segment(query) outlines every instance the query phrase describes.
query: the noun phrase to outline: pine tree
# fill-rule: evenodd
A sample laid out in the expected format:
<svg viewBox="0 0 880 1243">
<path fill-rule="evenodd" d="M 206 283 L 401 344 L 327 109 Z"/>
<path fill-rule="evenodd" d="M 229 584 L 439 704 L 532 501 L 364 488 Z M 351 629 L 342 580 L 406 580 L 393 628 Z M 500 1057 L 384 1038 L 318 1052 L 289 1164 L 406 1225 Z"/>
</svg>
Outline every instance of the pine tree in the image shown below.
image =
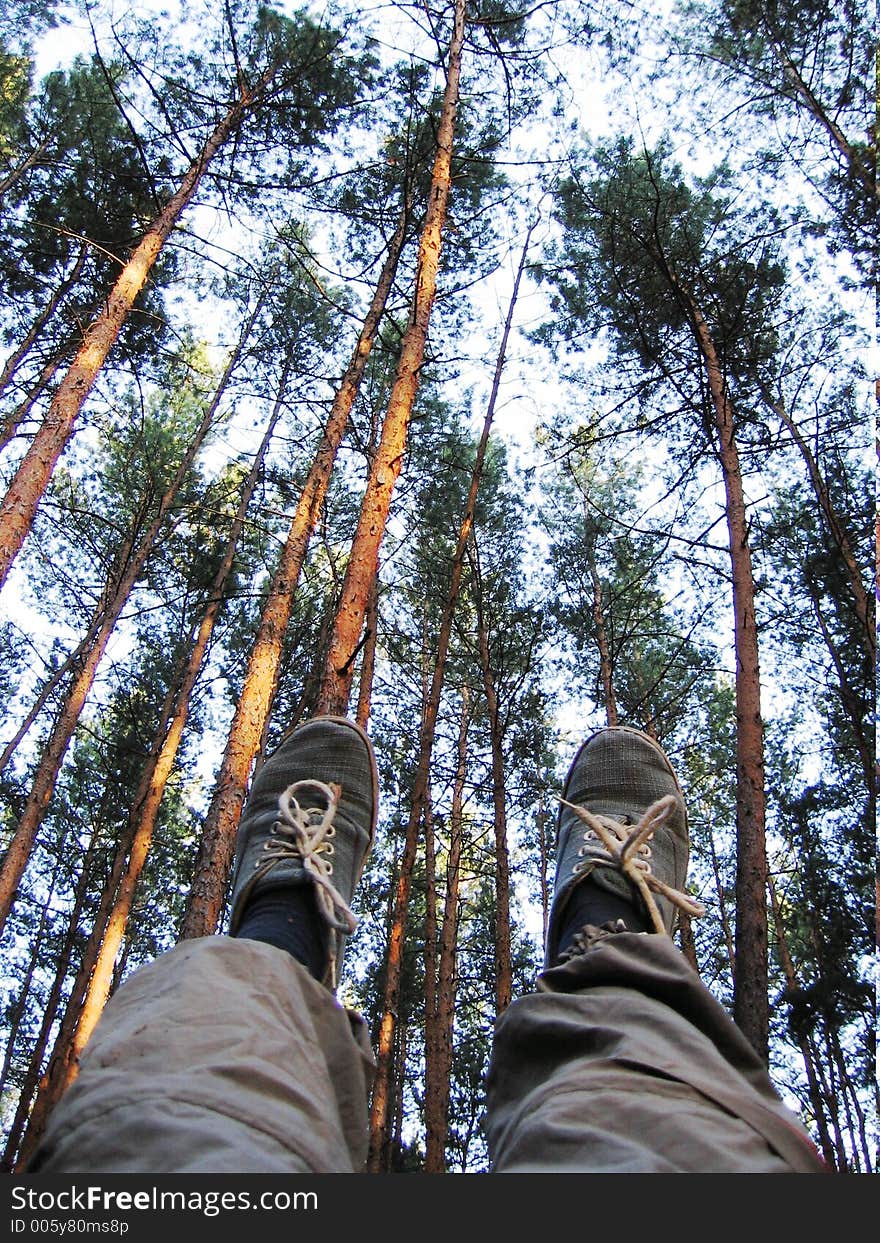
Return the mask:
<svg viewBox="0 0 880 1243">
<path fill-rule="evenodd" d="M 353 75 L 338 76 L 332 61 L 336 36 L 315 26 L 304 17 L 295 22 L 280 17 L 266 8 L 259 12 L 249 44 L 254 60 L 237 63 L 233 98 L 213 125 L 173 193 L 152 221 L 121 270 L 99 314 L 92 321 L 68 371 L 54 395 L 49 411 L 17 470 L 0 509 L 0 581 L 2 585 L 30 527 L 35 512 L 56 463 L 71 436 L 77 416 L 152 269 L 183 212 L 189 207 L 210 165 L 253 114 L 258 116 L 295 85 L 296 94 L 288 112 L 279 113 L 287 133 L 298 137 L 307 123 L 313 133 L 335 125 L 341 96 L 346 102 Z M 320 66 L 331 71 L 319 81 L 314 80 L 307 97 L 299 89 L 300 75 Z M 237 47 L 235 30 L 230 21 L 229 35 L 233 48 Z M 223 84 L 218 84 L 218 97 L 223 95 Z"/>
<path fill-rule="evenodd" d="M 764 754 L 754 572 L 739 442 L 739 422 L 733 384 L 774 349 L 773 299 L 784 277 L 781 265 L 760 234 L 752 246 L 756 259 L 740 254 L 731 261 L 715 237 L 725 217 L 725 204 L 705 190 L 694 193 L 662 150 L 637 154 L 625 140 L 614 150 L 597 153 L 598 176 L 587 186 L 577 177 L 568 183 L 560 207 L 567 229 L 564 262 L 601 280 L 601 302 L 623 348 L 661 378 L 671 378 L 682 348 L 695 350 L 700 372 L 683 371 L 696 385 L 696 395 L 690 395 L 701 430 L 718 461 L 725 489 L 729 555 L 732 575 L 737 708 L 737 982 L 734 1016 L 761 1055 L 767 1058 L 768 1000 Z M 561 296 L 575 313 L 586 314 L 578 287 L 566 281 Z M 595 258 L 588 252 L 587 231 L 595 238 Z"/>
</svg>

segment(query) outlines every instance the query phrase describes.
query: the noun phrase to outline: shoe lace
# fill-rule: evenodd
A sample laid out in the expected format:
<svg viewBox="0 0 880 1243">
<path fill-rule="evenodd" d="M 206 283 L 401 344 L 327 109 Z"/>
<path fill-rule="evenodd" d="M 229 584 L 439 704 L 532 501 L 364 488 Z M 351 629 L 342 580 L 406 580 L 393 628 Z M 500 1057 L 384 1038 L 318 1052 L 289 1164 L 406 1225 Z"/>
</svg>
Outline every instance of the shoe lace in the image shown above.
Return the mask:
<svg viewBox="0 0 880 1243">
<path fill-rule="evenodd" d="M 319 910 L 331 929 L 349 934 L 355 930 L 358 921 L 332 882 L 335 827 L 333 823 L 341 794 L 341 786 L 306 778 L 291 785 L 279 795 L 279 815 L 272 829 L 274 840 L 266 844 L 265 858 L 272 861 L 295 858 L 300 860 L 305 870 L 315 881 L 315 895 Z M 297 795 L 306 789 L 319 791 L 327 806 L 302 807 Z"/>
<path fill-rule="evenodd" d="M 651 850 L 649 843 L 658 829 L 665 823 L 678 803 L 674 796 L 668 794 L 650 805 L 634 827 L 611 817 L 594 813 L 581 806 L 570 803 L 560 797 L 558 801 L 574 812 L 586 827 L 583 836 L 584 845 L 579 853 L 583 854 L 586 846 L 598 839 L 606 851 L 604 861 L 617 868 L 636 886 L 644 901 L 656 931 L 664 935 L 669 934 L 652 893 L 660 893 L 677 908 L 692 917 L 697 918 L 705 914 L 705 907 L 686 894 L 661 881 L 652 871 L 650 862 Z"/>
</svg>

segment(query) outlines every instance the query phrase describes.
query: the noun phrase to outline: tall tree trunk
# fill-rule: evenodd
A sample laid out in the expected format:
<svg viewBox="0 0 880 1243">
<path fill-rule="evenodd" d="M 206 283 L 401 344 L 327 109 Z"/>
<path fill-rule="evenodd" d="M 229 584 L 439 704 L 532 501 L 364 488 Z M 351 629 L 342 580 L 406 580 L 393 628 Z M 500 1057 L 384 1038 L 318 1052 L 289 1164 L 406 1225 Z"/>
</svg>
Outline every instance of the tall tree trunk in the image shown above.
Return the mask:
<svg viewBox="0 0 880 1243">
<path fill-rule="evenodd" d="M 876 1154 L 872 1151 L 867 1131 L 867 1121 L 864 1109 L 858 1095 L 852 1074 L 848 1072 L 848 1059 L 840 1044 L 839 1031 L 835 1033 L 835 1044 L 841 1070 L 841 1080 L 849 1107 L 850 1150 L 853 1154 L 855 1167 L 858 1172 L 870 1173 L 875 1171 Z"/>
<path fill-rule="evenodd" d="M 853 687 L 850 681 L 837 644 L 825 619 L 817 585 L 808 577 L 806 584 L 816 622 L 833 662 L 838 680 L 841 703 L 852 727 L 853 736 L 860 759 L 870 800 L 870 817 L 873 821 L 873 807 L 876 796 L 876 763 L 869 719 L 870 707 Z"/>
<path fill-rule="evenodd" d="M 331 589 L 325 597 L 321 623 L 315 642 L 309 670 L 303 681 L 302 689 L 291 719 L 285 721 L 285 731 L 294 728 L 299 721 L 314 716 L 320 692 L 321 677 L 329 646 L 338 597 Z M 267 720 L 259 754 L 254 769 L 254 775 L 265 760 L 265 748 L 270 722 Z"/>
<path fill-rule="evenodd" d="M 100 625 L 96 628 L 93 642 L 86 652 L 70 686 L 39 763 L 25 807 L 0 868 L 0 930 L 4 925 L 53 792 L 60 768 L 91 688 L 109 639 L 151 552 L 165 518 L 212 424 L 221 399 L 258 312 L 259 304 L 252 314 L 199 426 L 139 543 L 135 546 L 138 523 L 134 524 L 128 539 L 117 557 L 103 593 Z"/>
<path fill-rule="evenodd" d="M 5 1099 L 8 1079 L 14 1053 L 18 1040 L 21 1024 L 27 1008 L 27 1003 L 36 970 L 51 907 L 55 898 L 57 882 L 63 856 L 66 852 L 66 837 L 54 866 L 47 896 L 41 907 L 40 918 L 37 928 L 32 937 L 28 967 L 20 989 L 7 1021 L 7 1042 L 0 1074 L 0 1098 Z"/>
<path fill-rule="evenodd" d="M 463 846 L 463 816 L 464 790 L 467 768 L 467 737 L 470 718 L 468 689 L 463 689 L 450 822 L 450 837 L 446 868 L 446 888 L 440 933 L 434 1006 L 426 1009 L 425 1074 L 426 1173 L 443 1173 L 446 1169 L 446 1150 L 448 1138 L 448 1115 L 453 1045 L 453 1030 L 457 977 L 457 941 L 461 861 Z"/>
<path fill-rule="evenodd" d="M 16 166 L 0 181 L 0 200 L 7 191 L 23 176 L 25 172 L 37 162 L 50 143 L 48 135 Z"/>
<path fill-rule="evenodd" d="M 865 1118 L 855 1093 L 851 1093 L 851 1076 L 841 1048 L 839 1036 L 839 1021 L 823 1007 L 817 1009 L 817 1019 L 824 1038 L 827 1075 L 823 1075 L 825 1098 L 835 1134 L 837 1170 L 844 1173 L 852 1171 L 853 1158 L 858 1169 L 858 1140 L 856 1132 L 860 1131 Z M 835 964 L 828 964 L 821 917 L 816 908 L 810 908 L 807 912 L 812 959 L 819 981 L 833 980 L 836 970 Z M 821 1063 L 816 1059 L 817 1075 L 821 1070 Z M 850 1141 L 844 1135 L 844 1128 L 850 1132 Z M 875 1103 L 880 1096 L 875 1084 Z M 872 1159 L 868 1156 L 869 1168 Z"/>
<path fill-rule="evenodd" d="M 97 844 L 93 836 L 85 853 L 74 892 L 74 899 L 62 947 L 57 959 L 55 974 L 46 1003 L 41 1024 L 6 1145 L 3 1158 L 3 1168 L 12 1169 L 16 1163 L 16 1156 L 20 1167 L 27 1154 L 24 1149 L 19 1153 L 19 1145 L 28 1123 L 32 1100 L 41 1078 L 41 1067 L 55 1020 L 73 954 L 79 938 L 79 924 L 89 884 Z"/>
<path fill-rule="evenodd" d="M 673 277 L 672 282 L 688 311 L 694 337 L 705 364 L 717 432 L 717 451 L 723 474 L 733 587 L 735 670 L 737 790 L 736 961 L 733 1017 L 764 1062 L 768 1061 L 769 1041 L 767 880 L 763 730 L 754 582 L 746 507 L 733 412 L 717 350 L 708 325 L 692 294 Z"/>
<path fill-rule="evenodd" d="M 27 1129 L 19 1157 L 19 1164 L 25 1163 L 36 1149 L 45 1130 L 50 1113 L 63 1093 L 66 1082 L 72 1042 L 120 877 L 132 840 L 130 829 L 120 837 L 109 876 L 105 881 L 89 935 L 85 943 L 48 1062 L 40 1079 L 36 1099 L 29 1116 Z"/>
<path fill-rule="evenodd" d="M 73 341 L 67 341 L 51 357 L 46 360 L 37 378 L 27 391 L 24 398 L 4 422 L 0 434 L 0 450 L 4 449 L 16 435 L 20 426 L 28 417 L 38 398 L 49 386 L 73 347 Z"/>
<path fill-rule="evenodd" d="M 374 681 L 379 617 L 379 579 L 377 575 L 373 582 L 369 596 L 366 620 L 366 638 L 361 665 L 357 706 L 355 716 L 356 721 L 361 727 L 366 729 L 370 717 L 373 679 Z"/>
<path fill-rule="evenodd" d="M 427 807 L 424 819 L 425 843 L 425 894 L 426 908 L 424 946 L 425 995 L 424 1051 L 425 1065 L 425 1084 L 424 1113 L 426 1133 L 426 1153 L 424 1173 L 445 1172 L 444 1150 L 431 1142 L 432 1127 L 436 1129 L 436 1119 L 432 1117 L 432 1109 L 436 1108 L 435 1099 L 429 1091 L 429 1078 L 436 1063 L 438 1034 L 437 1027 L 438 954 L 436 853 L 433 817 Z"/>
<path fill-rule="evenodd" d="M 797 1042 L 802 1054 L 811 1105 L 818 1130 L 823 1157 L 832 1169 L 836 1167 L 836 1157 L 825 1117 L 825 1106 L 815 1068 L 815 1051 L 808 1038 L 803 1035 L 797 1037 Z M 772 876 L 767 879 L 779 956 L 789 991 L 794 994 L 800 990 L 800 984 L 794 964 L 789 951 L 781 910 Z"/>
<path fill-rule="evenodd" d="M 429 1020 L 435 1013 L 436 1005 L 438 948 L 437 925 L 437 907 L 436 844 L 433 810 L 430 800 L 426 804 L 424 816 L 425 840 L 425 884 L 426 906 L 424 946 L 426 1059 L 427 1055 L 428 1030 Z"/>
<path fill-rule="evenodd" d="M 436 843 L 429 783 L 424 802 L 423 814 L 425 851 L 424 1004 L 425 1013 L 424 1034 L 426 1077 L 425 1114 L 426 1127 L 428 1118 L 427 1083 L 427 1071 L 435 1030 L 437 997 L 438 943 L 437 909 L 438 905 L 436 862 Z M 428 641 L 428 611 L 426 606 L 423 611 L 422 628 L 421 671 L 422 693 L 421 717 L 425 715 L 430 688 L 428 674 L 430 657 Z"/>
<path fill-rule="evenodd" d="M 833 541 L 838 550 L 848 580 L 859 625 L 859 637 L 869 664 L 873 668 L 876 657 L 875 609 L 874 599 L 866 589 L 854 550 L 854 546 L 844 523 L 834 506 L 829 488 L 808 443 L 781 401 L 776 399 L 765 389 L 762 394 L 765 403 L 780 419 L 791 435 L 804 460 L 812 486 Z"/>
<path fill-rule="evenodd" d="M 16 473 L 0 507 L 0 588 L 24 541 L 56 463 L 71 436 L 76 419 L 134 303 L 181 214 L 188 207 L 210 162 L 239 126 L 245 114 L 270 77 L 265 74 L 252 94 L 243 91 L 216 126 L 185 174 L 177 191 L 154 221 L 123 268 L 102 309 L 87 329 L 83 342 L 56 393 L 45 418 Z"/>
<path fill-rule="evenodd" d="M 824 1095 L 829 1107 L 830 1123 L 833 1130 L 836 1154 L 835 1165 L 836 1170 L 845 1171 L 847 1166 L 847 1148 L 841 1123 L 842 1086 L 838 1081 L 834 1057 L 832 1036 L 827 1022 L 822 1021 L 821 1026 L 821 1033 L 825 1050 L 824 1064 L 821 1068 L 824 1086 Z"/>
<path fill-rule="evenodd" d="M 0 773 L 5 768 L 17 748 L 37 718 L 53 692 L 69 671 L 87 658 L 104 621 L 116 581 L 125 568 L 132 545 L 127 544 L 115 561 L 119 569 L 110 575 L 93 613 L 87 630 L 77 646 L 54 671 L 42 688 L 19 728 L 0 755 Z M 249 317 L 217 387 L 206 417 L 210 425 L 233 372 L 240 359 L 244 346 L 267 296 L 265 290 Z"/>
<path fill-rule="evenodd" d="M 21 343 L 8 358 L 0 375 L 0 397 L 5 392 L 19 366 L 67 294 L 79 278 L 83 268 L 87 251 L 87 242 L 82 242 L 77 257 L 70 272 L 61 282 L 44 308 L 38 315 Z"/>
<path fill-rule="evenodd" d="M 398 1027 L 396 1035 L 395 1062 L 395 1072 L 393 1078 L 393 1124 L 389 1138 L 389 1150 L 387 1156 L 387 1165 L 391 1173 L 402 1168 L 403 1146 L 404 1089 L 406 1082 L 406 1067 L 410 1030 L 408 1021 L 404 1021 Z"/>
<path fill-rule="evenodd" d="M 419 747 L 401 865 L 395 896 L 394 914 L 389 934 L 383 1010 L 376 1050 L 377 1066 L 371 1106 L 369 1171 L 381 1171 L 381 1153 L 386 1148 L 389 1123 L 388 1088 L 391 1052 L 400 986 L 403 946 L 420 821 L 428 784 L 437 718 L 456 606 L 459 594 L 464 561 L 473 525 L 476 502 L 482 475 L 521 278 L 534 225 L 527 232 L 502 335 L 485 418 L 472 472 L 467 503 L 452 564 L 450 582 L 439 629 L 437 653 L 427 704 L 420 726 Z"/>
<path fill-rule="evenodd" d="M 546 944 L 549 919 L 550 900 L 548 878 L 549 853 L 546 826 L 547 813 L 542 792 L 539 797 L 538 820 L 537 825 L 538 829 L 540 860 L 540 889 L 542 913 L 542 944 Z"/>
<path fill-rule="evenodd" d="M 449 48 L 449 61 L 426 216 L 419 244 L 415 278 L 416 290 L 409 324 L 403 339 L 400 356 L 376 454 L 373 460 L 345 575 L 318 706 L 318 715 L 347 714 L 355 663 L 372 583 L 378 572 L 379 549 L 389 515 L 392 495 L 401 469 L 436 290 L 442 236 L 451 185 L 451 167 L 465 27 L 466 0 L 455 0 L 454 26 Z"/>
<path fill-rule="evenodd" d="M 409 211 L 408 195 L 406 191 L 398 225 L 390 243 L 380 277 L 351 359 L 334 398 L 322 438 L 306 480 L 273 578 L 249 659 L 244 684 L 235 711 L 213 797 L 206 819 L 198 852 L 194 876 L 180 932 L 181 939 L 213 934 L 222 910 L 227 879 L 234 852 L 235 837 L 250 773 L 275 695 L 282 648 L 303 561 L 324 500 L 335 461 L 391 289 L 406 235 Z"/>
<path fill-rule="evenodd" d="M 23 721 L 0 755 L 0 773 L 2 773 L 50 698 L 69 672 L 84 658 L 91 646 L 100 623 L 103 608 L 107 601 L 103 593 L 101 599 L 93 614 L 88 630 L 77 646 L 52 673 L 42 687 Z"/>
<path fill-rule="evenodd" d="M 594 549 L 590 548 L 589 557 L 589 568 L 593 591 L 593 603 L 592 608 L 600 666 L 600 677 L 604 696 L 607 726 L 616 727 L 619 723 L 619 718 L 613 680 L 613 664 L 605 620 L 602 586 L 595 560 Z"/>
<path fill-rule="evenodd" d="M 835 1027 L 828 1033 L 836 1067 L 840 1101 L 843 1111 L 848 1142 L 846 1149 L 842 1151 L 838 1163 L 838 1168 L 841 1173 L 857 1173 L 862 1171 L 858 1146 L 858 1120 L 859 1109 L 850 1085 L 850 1071 L 839 1042 L 839 1030 Z"/>
<path fill-rule="evenodd" d="M 880 192 L 873 169 L 865 163 L 859 150 L 848 139 L 834 118 L 819 100 L 786 50 L 779 32 L 765 16 L 765 25 L 767 29 L 768 41 L 774 56 L 801 103 L 825 131 L 829 139 L 846 161 L 851 175 L 870 196 L 880 198 Z"/>
<path fill-rule="evenodd" d="M 488 629 L 485 616 L 483 586 L 475 540 L 472 560 L 476 589 L 477 636 L 484 691 L 489 721 L 492 778 L 495 873 L 495 989 L 496 1019 L 500 1018 L 510 1003 L 512 996 L 511 935 L 509 856 L 507 837 L 506 784 L 504 771 L 503 732 L 496 685 L 492 668 Z"/>
<path fill-rule="evenodd" d="M 699 974 L 699 965 L 691 919 L 687 913 L 681 912 L 679 918 L 678 929 L 679 943 L 682 954 L 697 974 Z"/>
<path fill-rule="evenodd" d="M 355 721 L 366 730 L 370 715 L 378 636 L 380 584 L 378 571 L 372 582 L 367 608 L 365 641 L 361 663 Z M 368 449 L 368 457 L 371 462 L 375 454 L 379 431 L 379 421 L 378 410 L 374 408 L 371 412 L 371 425 Z M 321 664 L 322 670 L 325 662 L 326 655 Z"/>
<path fill-rule="evenodd" d="M 716 892 L 718 896 L 719 912 L 719 920 L 727 956 L 727 960 L 732 982 L 736 980 L 736 964 L 734 938 L 724 888 L 715 840 L 713 825 L 710 820 L 707 826 L 707 831 L 710 857 Z"/>
<path fill-rule="evenodd" d="M 192 641 L 185 646 L 179 675 L 172 679 L 149 758 L 140 779 L 117 861 L 113 886 L 117 895 L 102 930 L 96 929 L 100 945 L 75 1029 L 65 1055 L 64 1071 L 58 1078 L 58 1095 L 68 1087 L 77 1074 L 81 1055 L 96 1025 L 111 990 L 114 969 L 142 871 L 150 849 L 165 788 L 172 771 L 188 716 L 190 700 L 224 599 L 226 583 L 233 564 L 241 532 L 273 432 L 281 413 L 285 384 L 284 379 L 267 428 L 242 490 L 222 560 L 209 590 L 207 605 Z"/>
</svg>

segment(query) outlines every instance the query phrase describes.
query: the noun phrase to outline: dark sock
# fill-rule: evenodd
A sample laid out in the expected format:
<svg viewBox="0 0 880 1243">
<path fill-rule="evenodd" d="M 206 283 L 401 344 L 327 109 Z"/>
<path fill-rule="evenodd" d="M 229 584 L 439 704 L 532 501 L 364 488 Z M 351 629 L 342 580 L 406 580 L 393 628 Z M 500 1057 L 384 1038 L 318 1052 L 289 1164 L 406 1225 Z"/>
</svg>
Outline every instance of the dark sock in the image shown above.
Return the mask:
<svg viewBox="0 0 880 1243">
<path fill-rule="evenodd" d="M 319 981 L 323 979 L 326 968 L 326 929 L 316 907 L 312 885 L 292 885 L 282 888 L 272 889 L 254 896 L 245 906 L 235 937 L 260 941 L 272 945 L 289 953 L 306 968 Z"/>
<path fill-rule="evenodd" d="M 564 912 L 564 921 L 558 945 L 558 953 L 562 953 L 587 923 L 600 927 L 606 923 L 622 920 L 629 932 L 646 932 L 651 930 L 652 925 L 647 915 L 643 915 L 638 905 L 596 884 L 590 877 L 575 888 Z"/>
</svg>

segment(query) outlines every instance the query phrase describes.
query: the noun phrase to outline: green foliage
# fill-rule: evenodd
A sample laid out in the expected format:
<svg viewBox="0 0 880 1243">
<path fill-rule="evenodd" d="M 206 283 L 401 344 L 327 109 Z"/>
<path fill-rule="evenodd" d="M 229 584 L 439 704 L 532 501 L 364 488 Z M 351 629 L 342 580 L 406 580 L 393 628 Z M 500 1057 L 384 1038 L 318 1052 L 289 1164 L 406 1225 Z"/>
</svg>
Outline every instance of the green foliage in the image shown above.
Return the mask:
<svg viewBox="0 0 880 1243">
<path fill-rule="evenodd" d="M 665 143 L 650 151 L 639 150 L 631 139 L 621 139 L 614 147 L 598 149 L 561 184 L 557 202 L 564 238 L 551 254 L 544 271 L 554 279 L 553 305 L 565 316 L 557 332 L 573 321 L 579 331 L 610 327 L 623 352 L 635 355 L 643 366 L 677 380 L 677 361 L 688 349 L 693 323 L 687 295 L 694 297 L 708 321 L 725 370 L 738 377 L 747 376 L 767 365 L 776 348 L 775 314 L 786 272 L 772 236 L 777 224 L 770 210 L 758 222 L 733 213 L 730 197 L 724 193 L 725 168 L 690 184 Z"/>
<path fill-rule="evenodd" d="M 0 298 L 5 309 L 4 338 L 8 346 L 17 345 L 26 335 L 38 312 L 64 293 L 41 337 L 30 367 L 32 375 L 54 351 L 63 356 L 73 351 L 83 328 L 96 311 L 106 290 L 115 282 L 120 267 L 156 212 L 155 186 L 118 107 L 119 71 L 79 57 L 68 70 L 51 71 L 32 95 L 18 125 L 16 149 L 6 159 L 20 171 L 6 191 L 3 221 L 4 244 L 0 261 Z M 152 281 L 120 333 L 117 358 L 142 359 L 161 345 L 167 328 L 161 288 L 173 278 L 176 264 L 170 252 L 154 267 Z"/>
<path fill-rule="evenodd" d="M 755 163 L 760 174 L 789 181 L 792 164 L 819 194 L 806 197 L 805 208 L 809 229 L 826 240 L 834 254 L 854 257 L 865 283 L 870 284 L 874 267 L 874 237 L 877 208 L 876 169 L 876 108 L 874 74 L 875 42 L 867 9 L 851 0 L 834 3 L 818 0 L 803 4 L 788 0 L 711 0 L 707 3 L 688 5 L 681 40 L 684 55 L 706 64 L 744 109 L 753 114 L 762 128 L 757 141 L 762 145 Z"/>
<path fill-rule="evenodd" d="M 4 169 L 10 170 L 18 161 L 24 135 L 26 131 L 25 116 L 31 90 L 32 66 L 30 58 L 9 51 L 0 43 L 0 156 Z"/>
<path fill-rule="evenodd" d="M 472 422 L 480 420 L 507 260 L 541 186 L 553 187 L 547 249 L 524 279 L 514 332 L 456 611 L 430 772 L 437 919 L 443 918 L 454 832 L 461 834 L 448 1169 L 485 1169 L 484 1082 L 493 1024 L 497 915 L 491 732 L 478 635 L 483 621 L 499 709 L 512 904 L 514 993 L 528 993 L 540 963 L 540 906 L 552 873 L 554 798 L 575 745 L 605 717 L 598 603 L 620 717 L 659 735 L 684 784 L 692 835 L 690 887 L 710 908 L 693 929 L 701 978 L 724 1004 L 732 1000 L 736 751 L 728 552 L 704 367 L 694 344 L 694 302 L 710 326 L 736 416 L 754 549 L 765 712 L 770 862 L 781 910 L 772 952 L 772 1073 L 815 1131 L 824 1123 L 845 1168 L 871 1169 L 871 996 L 867 981 L 873 917 L 873 673 L 840 544 L 819 503 L 804 444 L 867 582 L 873 573 L 873 506 L 856 300 L 839 282 L 869 271 L 874 207 L 859 168 L 874 172 L 865 18 L 852 3 L 705 0 L 658 29 L 649 14 L 554 3 L 528 11 L 493 1 L 470 7 L 439 291 L 391 523 L 383 544 L 371 733 L 379 757 L 380 832 L 355 904 L 362 921 L 349 946 L 340 1000 L 362 1008 L 375 1035 L 382 1005 L 388 925 L 412 795 L 419 729 L 476 451 Z M 203 614 L 261 438 L 278 415 L 243 528 L 116 974 L 120 977 L 173 943 L 200 827 L 269 580 L 403 203 L 409 224 L 401 265 L 292 606 L 266 748 L 311 711 L 367 471 L 412 306 L 415 250 L 427 203 L 452 10 L 400 9 L 393 29 L 350 7 L 329 16 L 246 0 L 185 4 L 164 18 L 91 4 L 95 49 L 38 79 L 20 35 L 58 10 L 16 1 L 0 60 L 0 181 L 4 186 L 0 272 L 4 353 L 25 348 L 4 399 L 24 417 L 2 460 L 8 475 L 48 398 L 51 365 L 70 356 L 128 254 L 227 112 L 245 99 L 239 125 L 215 157 L 90 397 L 87 419 L 59 467 L 0 617 L 4 745 L 51 677 L 59 678 L 0 778 L 0 825 L 8 842 L 71 674 L 66 666 L 168 486 L 251 317 L 206 445 L 175 499 L 102 662 L 5 933 L 4 1021 L 18 1030 L 3 1083 L 3 1120 L 8 1128 L 57 973 L 67 995 L 165 699 Z M 428 865 L 422 836 L 413 882 L 398 1014 L 394 1170 L 423 1167 Z M 625 73 L 626 89 L 606 101 L 619 138 L 600 137 L 604 104 L 575 92 L 604 68 Z M 823 1083 L 817 1105 L 803 1066 L 806 1045 Z M 540 442 L 514 419 L 522 408 L 541 414 Z M 465 773 L 457 767 L 462 712 L 467 718 Z M 845 151 L 822 120 L 823 112 L 842 128 Z M 660 48 L 648 90 L 645 53 Z M 642 112 L 628 129 L 628 97 Z"/>
<path fill-rule="evenodd" d="M 609 712 L 599 654 L 605 643 L 608 667 L 604 675 L 610 678 L 620 720 L 654 732 L 662 745 L 672 747 L 689 736 L 687 726 L 696 702 L 704 696 L 715 658 L 709 646 L 692 638 L 700 619 L 686 618 L 675 605 L 672 590 L 661 585 L 668 540 L 662 533 L 647 533 L 639 529 L 638 497 L 646 482 L 640 464 L 612 463 L 606 477 L 599 462 L 576 450 L 567 459 L 568 474 L 559 478 L 545 517 L 550 541 L 550 561 L 557 587 L 553 609 L 559 624 L 558 639 L 565 635 L 572 647 L 569 661 L 571 684 L 582 688 L 594 703 Z"/>
<path fill-rule="evenodd" d="M 57 13 L 61 6 L 58 0 L 6 0 L 0 19 L 0 41 L 11 47 L 19 46 L 23 49 L 27 49 L 48 30 L 55 28 L 66 20 L 66 15 Z"/>
</svg>

